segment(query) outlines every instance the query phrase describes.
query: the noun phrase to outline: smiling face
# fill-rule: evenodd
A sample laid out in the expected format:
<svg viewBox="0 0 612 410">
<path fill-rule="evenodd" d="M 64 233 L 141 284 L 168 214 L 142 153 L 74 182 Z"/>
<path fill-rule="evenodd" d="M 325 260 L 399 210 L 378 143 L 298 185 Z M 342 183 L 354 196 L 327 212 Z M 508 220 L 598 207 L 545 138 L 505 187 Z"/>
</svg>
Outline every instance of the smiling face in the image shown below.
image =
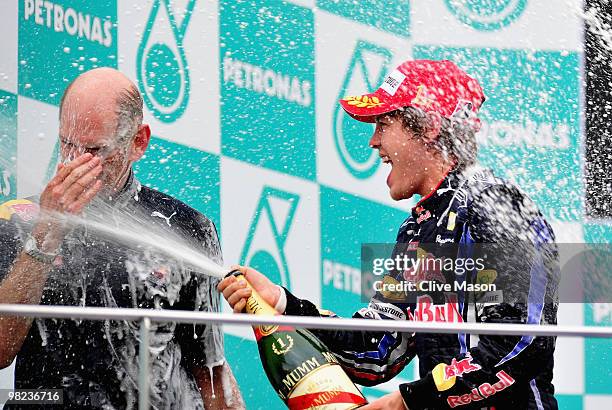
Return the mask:
<svg viewBox="0 0 612 410">
<path fill-rule="evenodd" d="M 383 163 L 388 164 L 391 168 L 387 178 L 387 184 L 390 190 L 390 196 L 397 201 L 410 198 L 416 193 L 423 194 L 423 187 L 431 161 L 432 155 L 427 149 L 423 139 L 406 128 L 398 115 L 384 115 L 377 118 L 375 130 L 369 142 L 370 147 L 378 150 Z"/>
</svg>

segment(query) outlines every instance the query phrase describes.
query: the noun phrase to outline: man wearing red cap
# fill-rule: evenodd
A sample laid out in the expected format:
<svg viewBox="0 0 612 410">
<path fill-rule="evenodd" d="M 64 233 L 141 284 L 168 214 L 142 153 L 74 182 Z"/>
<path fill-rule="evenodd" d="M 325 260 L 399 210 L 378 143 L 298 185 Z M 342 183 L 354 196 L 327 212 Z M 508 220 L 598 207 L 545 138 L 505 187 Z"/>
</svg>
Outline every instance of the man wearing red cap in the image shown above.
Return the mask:
<svg viewBox="0 0 612 410">
<path fill-rule="evenodd" d="M 406 269 L 393 269 L 385 274 L 382 284 L 427 283 L 456 286 L 453 292 L 437 292 L 417 287 L 415 291 L 397 292 L 380 286 L 367 307 L 356 312 L 353 317 L 383 320 L 405 320 L 455 322 L 556 324 L 558 277 L 555 268 L 557 254 L 552 230 L 532 201 L 516 187 L 475 164 L 477 151 L 475 136 L 480 124 L 476 114 L 485 99 L 480 84 L 449 61 L 418 60 L 405 62 L 387 76 L 380 88 L 374 93 L 343 98 L 340 102 L 347 113 L 357 120 L 377 124 L 369 144 L 391 168 L 387 181 L 392 199 L 403 200 L 418 194 L 422 197 L 399 229 L 392 257 L 431 258 L 452 252 L 456 262 L 480 255 L 490 255 L 482 267 L 430 269 L 414 263 Z M 552 380 L 555 337 L 449 334 L 312 330 L 335 354 L 354 382 L 369 386 L 385 382 L 399 373 L 412 358 L 419 357 L 420 380 L 400 385 L 399 390 L 373 402 L 363 409 L 436 409 L 440 408 L 539 409 L 557 409 Z M 250 268 L 240 267 L 246 278 L 280 314 L 308 316 L 334 316 L 328 312 L 319 311 L 311 302 L 297 298 L 287 290 L 273 284 L 262 274 Z M 219 289 L 236 312 L 242 312 L 251 290 L 232 276 L 220 282 Z M 498 285 L 497 291 L 477 292 L 464 291 L 466 283 Z M 477 244 L 488 244 L 484 252 Z"/>
</svg>

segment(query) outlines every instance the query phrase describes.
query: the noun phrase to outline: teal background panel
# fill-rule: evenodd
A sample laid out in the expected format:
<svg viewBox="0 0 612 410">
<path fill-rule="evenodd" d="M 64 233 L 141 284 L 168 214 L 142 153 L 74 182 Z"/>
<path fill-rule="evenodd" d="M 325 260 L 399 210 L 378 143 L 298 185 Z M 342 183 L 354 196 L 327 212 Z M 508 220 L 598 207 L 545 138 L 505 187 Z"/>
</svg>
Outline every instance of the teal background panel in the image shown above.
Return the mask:
<svg viewBox="0 0 612 410">
<path fill-rule="evenodd" d="M 73 79 L 83 72 L 96 67 L 117 67 L 117 4 L 116 0 L 94 2 L 85 0 L 64 0 L 60 2 L 40 2 L 40 13 L 29 8 L 30 1 L 19 1 L 18 54 L 18 94 L 43 102 L 58 105 L 65 88 Z M 53 4 L 53 9 L 47 9 L 44 3 Z M 32 1 L 34 7 L 39 1 Z"/>
<path fill-rule="evenodd" d="M 573 395 L 555 394 L 555 398 L 557 399 L 558 405 L 559 410 L 583 410 L 583 396 L 579 395 Z"/>
<path fill-rule="evenodd" d="M 17 184 L 17 166 L 16 162 L 17 154 L 17 96 L 6 91 L 0 90 L 0 203 L 16 198 Z"/>
<path fill-rule="evenodd" d="M 370 1 L 340 0 L 317 0 L 317 7 L 321 9 L 347 18 L 366 25 L 401 36 L 406 37 L 410 37 L 410 0 L 402 0 Z"/>
<path fill-rule="evenodd" d="M 312 10 L 282 1 L 267 2 L 262 0 L 252 1 L 222 1 L 220 5 L 221 137 L 223 155 L 273 170 L 311 180 L 316 178 L 315 134 L 314 16 Z"/>
<path fill-rule="evenodd" d="M 612 394 L 612 388 L 611 384 L 612 378 L 612 368 L 609 366 L 612 359 L 612 340 L 608 339 L 585 339 L 585 394 Z M 593 325 L 591 322 L 586 325 Z M 612 326 L 609 322 L 607 326 Z"/>
<path fill-rule="evenodd" d="M 612 339 L 608 338 L 586 338 L 584 342 L 585 348 L 585 394 L 612 394 L 612 367 L 609 365 L 612 360 Z M 585 304 L 584 313 L 585 313 L 584 322 L 585 326 L 601 326 L 608 327 L 612 326 L 612 304 L 608 303 L 597 306 L 593 304 Z"/>
<path fill-rule="evenodd" d="M 584 243 L 612 243 L 612 220 L 607 223 L 607 224 L 603 222 L 599 223 L 595 222 L 588 222 L 584 224 Z"/>
<path fill-rule="evenodd" d="M 511 24 L 521 17 L 527 7 L 528 1 L 524 0 L 508 1 L 510 0 L 445 0 L 445 3 L 450 12 L 458 18 L 463 23 L 479 31 L 497 31 Z"/>
</svg>

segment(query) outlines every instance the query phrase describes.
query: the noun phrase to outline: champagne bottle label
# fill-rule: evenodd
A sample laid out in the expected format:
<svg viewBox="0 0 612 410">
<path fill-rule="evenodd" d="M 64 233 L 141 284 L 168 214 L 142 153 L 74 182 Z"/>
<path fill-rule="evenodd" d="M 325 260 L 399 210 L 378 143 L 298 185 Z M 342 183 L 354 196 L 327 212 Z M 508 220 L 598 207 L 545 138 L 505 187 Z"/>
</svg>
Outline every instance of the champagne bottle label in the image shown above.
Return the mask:
<svg viewBox="0 0 612 410">
<path fill-rule="evenodd" d="M 257 325 L 253 328 L 266 374 L 279 396 L 291 410 L 315 409 L 320 410 L 346 410 L 356 408 L 368 403 L 365 398 L 344 371 L 333 354 L 308 330 L 276 325 Z M 246 303 L 245 311 L 250 314 L 271 316 L 278 315 L 275 309 L 271 306 L 251 287 L 252 292 Z M 234 274 L 240 280 L 245 280 L 242 274 Z"/>
<path fill-rule="evenodd" d="M 312 409 L 325 410 L 330 410 L 351 409 L 356 408 L 367 403 L 363 396 L 338 364 L 326 364 L 313 371 L 297 383 L 291 392 L 286 402 L 289 409 L 294 410 Z"/>
</svg>

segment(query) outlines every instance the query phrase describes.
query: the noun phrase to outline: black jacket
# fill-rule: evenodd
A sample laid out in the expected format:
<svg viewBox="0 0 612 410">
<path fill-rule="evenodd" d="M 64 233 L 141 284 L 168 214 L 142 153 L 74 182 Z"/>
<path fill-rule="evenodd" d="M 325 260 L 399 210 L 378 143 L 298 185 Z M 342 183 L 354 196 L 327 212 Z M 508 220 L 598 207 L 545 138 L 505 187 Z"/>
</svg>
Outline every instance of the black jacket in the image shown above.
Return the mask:
<svg viewBox="0 0 612 410">
<path fill-rule="evenodd" d="M 41 305 L 50 305 L 219 311 L 218 280 L 202 275 L 173 256 L 171 252 L 123 239 L 89 227 L 79 226 L 66 236 L 43 291 Z M 139 332 L 138 323 L 123 321 L 90 321 L 35 319 L 16 359 L 15 389 L 63 389 L 65 409 L 137 408 Z M 214 224 L 202 214 L 170 196 L 141 185 L 131 176 L 124 189 L 112 203 L 97 202 L 85 211 L 87 221 L 100 223 L 115 234 L 120 234 L 122 229 L 144 239 L 154 233 L 163 238 L 171 238 L 204 253 L 217 262 L 222 263 L 221 252 Z M 203 368 L 224 360 L 221 327 L 152 322 L 150 335 L 151 369 L 151 406 L 164 409 L 203 408 L 201 396 L 191 372 L 192 367 Z M 0 281 L 8 273 L 38 212 L 37 198 L 22 199 L 0 204 Z M 7 409 L 20 407 L 7 405 Z"/>
<path fill-rule="evenodd" d="M 356 312 L 352 317 L 388 320 L 409 320 L 459 322 L 556 324 L 558 279 L 557 252 L 552 229 L 529 198 L 516 187 L 494 176 L 488 169 L 473 168 L 460 172 L 450 172 L 433 193 L 422 199 L 400 227 L 392 256 L 403 255 L 435 257 L 448 256 L 458 259 L 483 257 L 484 269 L 474 269 L 458 273 L 457 269 L 413 269 L 388 272 L 384 278 L 383 283 L 431 281 L 438 283 L 460 284 L 459 291 L 447 292 L 416 291 L 403 294 L 381 291 L 376 293 L 367 307 Z M 314 330 L 315 334 L 334 352 L 353 380 L 364 385 L 376 385 L 397 375 L 415 355 L 419 358 L 420 380 L 401 385 L 400 390 L 409 409 L 468 408 L 557 409 L 552 379 L 555 338 L 551 337 L 466 335 L 462 334 L 404 334 L 396 332 L 355 332 Z M 333 316 L 330 312 L 319 311 L 311 302 L 299 299 L 287 292 L 286 315 Z M 495 284 L 498 290 L 484 292 L 464 291 L 466 284 Z"/>
</svg>

